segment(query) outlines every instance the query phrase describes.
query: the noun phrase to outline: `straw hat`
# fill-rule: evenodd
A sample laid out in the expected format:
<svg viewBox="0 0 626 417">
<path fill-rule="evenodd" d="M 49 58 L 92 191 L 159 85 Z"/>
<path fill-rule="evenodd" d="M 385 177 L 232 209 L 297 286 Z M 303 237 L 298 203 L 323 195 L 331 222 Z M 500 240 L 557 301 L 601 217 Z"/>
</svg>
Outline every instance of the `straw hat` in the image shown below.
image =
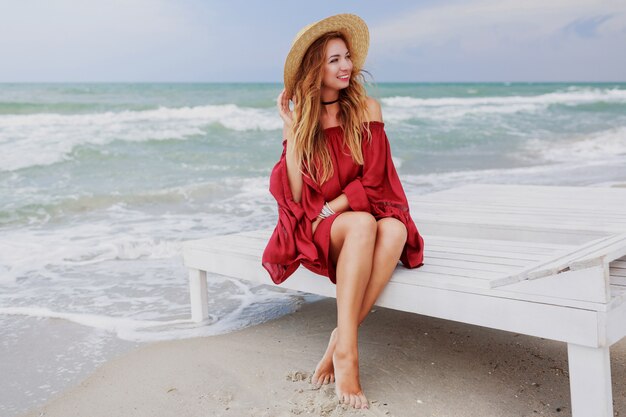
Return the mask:
<svg viewBox="0 0 626 417">
<path fill-rule="evenodd" d="M 305 53 L 314 41 L 327 32 L 336 31 L 342 32 L 347 39 L 351 47 L 350 52 L 351 57 L 354 67 L 359 69 L 363 67 L 368 50 L 369 44 L 369 33 L 368 28 L 364 20 L 353 14 L 338 14 L 321 20 L 308 25 L 301 29 L 293 40 L 291 48 L 287 56 L 284 68 L 284 83 L 287 95 L 290 97 L 295 84 L 295 78 Z"/>
</svg>

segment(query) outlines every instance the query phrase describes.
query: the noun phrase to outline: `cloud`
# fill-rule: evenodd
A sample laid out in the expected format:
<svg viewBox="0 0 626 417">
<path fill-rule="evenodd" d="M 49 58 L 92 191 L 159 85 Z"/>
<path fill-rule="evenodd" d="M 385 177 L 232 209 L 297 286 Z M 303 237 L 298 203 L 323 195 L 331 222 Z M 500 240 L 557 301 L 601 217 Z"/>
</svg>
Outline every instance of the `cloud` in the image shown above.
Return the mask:
<svg viewBox="0 0 626 417">
<path fill-rule="evenodd" d="M 574 2 L 570 0 L 526 0 L 521 2 L 517 0 L 482 0 L 470 2 L 448 3 L 424 8 L 418 8 L 399 17 L 388 20 L 371 28 L 373 44 L 380 52 L 395 53 L 408 48 L 427 47 L 435 47 L 458 43 L 462 50 L 468 51 L 489 49 L 496 44 L 525 43 L 535 42 L 560 34 L 565 30 L 581 36 L 612 36 L 618 34 L 626 23 L 626 3 L 591 0 L 581 0 Z"/>
<path fill-rule="evenodd" d="M 591 0 L 524 0 L 478 0 L 438 3 L 416 8 L 370 26 L 372 41 L 367 66 L 383 80 L 428 81 L 599 81 L 623 80 L 626 73 L 626 55 L 615 53 L 626 45 L 626 2 Z"/>
<path fill-rule="evenodd" d="M 579 36 L 585 38 L 592 38 L 598 36 L 598 30 L 600 26 L 611 18 L 616 16 L 616 14 L 609 14 L 607 15 L 603 15 L 595 16 L 587 18 L 580 18 L 569 24 L 563 28 L 563 32 L 568 33 L 574 33 Z"/>
</svg>

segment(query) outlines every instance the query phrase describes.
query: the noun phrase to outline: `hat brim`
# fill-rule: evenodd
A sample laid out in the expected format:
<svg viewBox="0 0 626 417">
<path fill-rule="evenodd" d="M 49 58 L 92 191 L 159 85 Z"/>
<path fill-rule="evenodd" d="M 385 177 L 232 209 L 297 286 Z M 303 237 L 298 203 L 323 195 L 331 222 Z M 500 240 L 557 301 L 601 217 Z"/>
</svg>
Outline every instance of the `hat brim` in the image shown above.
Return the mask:
<svg viewBox="0 0 626 417">
<path fill-rule="evenodd" d="M 297 34 L 285 61 L 284 70 L 284 83 L 287 95 L 291 96 L 295 83 L 296 76 L 303 59 L 304 55 L 313 42 L 326 33 L 334 31 L 341 32 L 347 39 L 350 46 L 350 53 L 353 64 L 355 68 L 362 69 L 368 52 L 369 44 L 369 30 L 364 20 L 357 16 L 352 14 L 339 14 L 324 19 L 309 25 L 304 28 Z"/>
</svg>

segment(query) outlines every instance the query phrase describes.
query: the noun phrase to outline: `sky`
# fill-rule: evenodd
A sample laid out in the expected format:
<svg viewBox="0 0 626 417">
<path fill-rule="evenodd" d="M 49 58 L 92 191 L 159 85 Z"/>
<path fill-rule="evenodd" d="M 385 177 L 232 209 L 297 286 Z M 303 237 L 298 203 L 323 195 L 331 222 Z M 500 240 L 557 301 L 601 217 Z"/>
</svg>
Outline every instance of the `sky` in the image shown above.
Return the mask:
<svg viewBox="0 0 626 417">
<path fill-rule="evenodd" d="M 365 20 L 370 30 L 370 46 L 365 68 L 376 82 L 603 82 L 626 81 L 626 0 L 549 0 L 383 1 L 377 0 L 314 1 L 115 0 L 0 0 L 0 82 L 282 82 L 284 61 L 296 33 L 305 25 L 338 13 L 355 13 Z"/>
</svg>

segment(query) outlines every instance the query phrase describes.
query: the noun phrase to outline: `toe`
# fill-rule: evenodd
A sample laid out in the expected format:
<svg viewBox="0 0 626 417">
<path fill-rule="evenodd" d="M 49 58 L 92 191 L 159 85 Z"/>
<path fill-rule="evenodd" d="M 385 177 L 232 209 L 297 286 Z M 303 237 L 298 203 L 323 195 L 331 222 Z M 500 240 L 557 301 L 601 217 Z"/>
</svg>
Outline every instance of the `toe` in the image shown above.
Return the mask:
<svg viewBox="0 0 626 417">
<path fill-rule="evenodd" d="M 335 379 L 334 374 L 331 374 L 330 377 L 330 382 L 333 383 L 335 382 Z"/>
<path fill-rule="evenodd" d="M 324 379 L 323 384 L 328 384 L 330 380 L 330 376 L 328 374 Z"/>
<path fill-rule="evenodd" d="M 317 374 L 314 372 L 311 378 L 311 382 L 313 385 L 317 385 L 318 383 L 317 378 L 318 380 Z"/>
<path fill-rule="evenodd" d="M 336 387 L 335 389 L 335 393 L 337 397 L 340 404 L 343 403 L 343 394 L 338 391 Z"/>
<path fill-rule="evenodd" d="M 350 404 L 351 406 L 356 408 L 356 400 L 357 396 L 353 394 L 350 394 Z"/>
<path fill-rule="evenodd" d="M 366 397 L 361 393 L 360 392 L 359 396 L 361 404 L 361 408 L 368 409 L 369 409 L 369 403 Z"/>
<path fill-rule="evenodd" d="M 361 409 L 362 405 L 360 396 L 358 395 L 354 395 L 355 400 L 354 401 L 354 408 L 359 409 Z"/>
</svg>

